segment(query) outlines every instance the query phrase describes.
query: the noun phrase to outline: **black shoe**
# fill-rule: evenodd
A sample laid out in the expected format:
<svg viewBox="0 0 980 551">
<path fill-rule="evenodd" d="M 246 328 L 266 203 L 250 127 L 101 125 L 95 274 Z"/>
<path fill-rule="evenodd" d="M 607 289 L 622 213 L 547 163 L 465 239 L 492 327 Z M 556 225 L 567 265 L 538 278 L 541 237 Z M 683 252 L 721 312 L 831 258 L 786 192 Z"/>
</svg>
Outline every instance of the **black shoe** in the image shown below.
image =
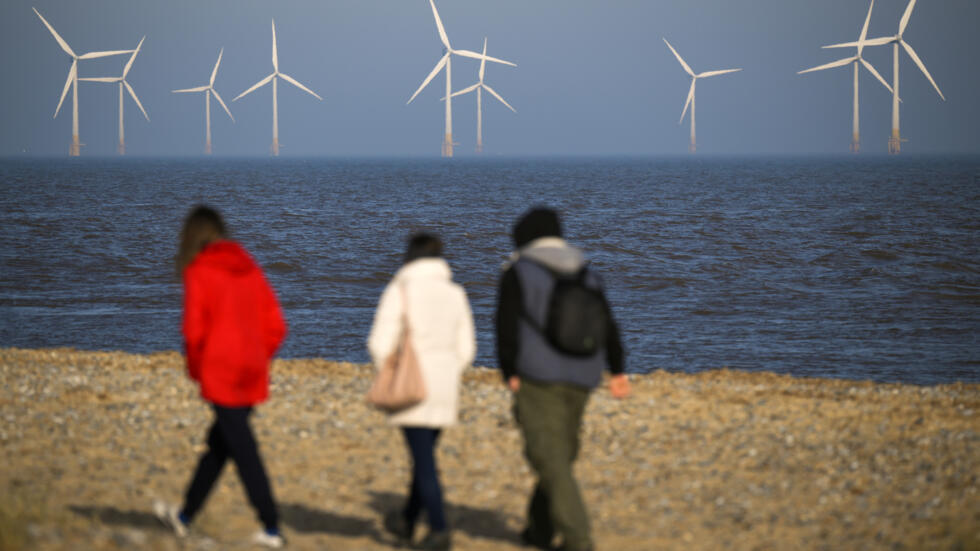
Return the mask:
<svg viewBox="0 0 980 551">
<path fill-rule="evenodd" d="M 384 516 L 383 523 L 385 529 L 397 538 L 400 544 L 407 544 L 411 542 L 414 531 L 414 525 L 409 523 L 400 511 L 391 511 Z"/>
<path fill-rule="evenodd" d="M 451 549 L 451 541 L 450 534 L 448 530 L 436 532 L 431 531 L 417 544 L 413 546 L 413 549 L 436 551 L 447 551 Z"/>
<path fill-rule="evenodd" d="M 547 550 L 554 550 L 555 548 L 551 545 L 550 541 L 545 541 L 532 538 L 528 529 L 526 529 L 521 532 L 520 537 L 522 544 L 525 546 L 533 547 L 538 549 Z"/>
</svg>

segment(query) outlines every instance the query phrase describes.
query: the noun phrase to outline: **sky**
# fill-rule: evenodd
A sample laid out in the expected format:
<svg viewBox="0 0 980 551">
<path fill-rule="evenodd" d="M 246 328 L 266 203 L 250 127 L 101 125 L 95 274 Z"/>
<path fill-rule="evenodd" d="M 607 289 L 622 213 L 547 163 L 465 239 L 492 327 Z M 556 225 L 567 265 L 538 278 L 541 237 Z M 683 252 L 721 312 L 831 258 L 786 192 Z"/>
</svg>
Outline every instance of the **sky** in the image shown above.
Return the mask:
<svg viewBox="0 0 980 551">
<path fill-rule="evenodd" d="M 170 93 L 174 89 L 206 85 L 220 48 L 225 52 L 215 85 L 236 118 L 234 123 L 212 103 L 213 148 L 217 156 L 268 156 L 273 122 L 270 85 L 233 102 L 233 98 L 271 72 L 271 18 L 276 21 L 280 69 L 324 97 L 323 102 L 283 82 L 278 89 L 282 156 L 439 156 L 444 126 L 444 76 L 438 76 L 409 106 L 405 103 L 444 53 L 427 0 L 5 0 L 0 6 L 0 156 L 67 156 L 71 132 L 71 92 L 57 117 L 52 119 L 71 61 L 31 9 L 35 6 L 76 52 L 134 48 L 144 34 L 147 38 L 127 78 L 151 117 L 148 123 L 128 96 L 124 110 L 128 156 L 201 156 L 205 132 L 203 95 Z M 666 37 L 696 72 L 732 68 L 744 70 L 697 82 L 698 152 L 709 155 L 798 155 L 847 153 L 851 132 L 853 75 L 850 66 L 800 76 L 797 71 L 852 55 L 853 50 L 823 50 L 822 45 L 856 40 L 868 8 L 867 0 L 436 0 L 453 48 L 479 51 L 486 36 L 489 55 L 515 62 L 517 67 L 488 64 L 485 81 L 518 110 L 516 114 L 484 94 L 483 135 L 485 156 L 620 155 L 673 155 L 687 153 L 690 121 L 678 122 L 691 81 L 661 39 Z M 946 96 L 944 102 L 904 52 L 900 61 L 903 152 L 937 154 L 980 154 L 980 35 L 974 28 L 980 19 L 978 0 L 919 0 L 905 34 Z M 80 82 L 79 90 L 82 156 L 114 156 L 118 139 L 118 92 L 115 85 Z M 860 75 L 862 148 L 868 154 L 885 154 L 891 119 L 891 94 L 865 71 Z M 476 140 L 476 99 L 472 94 L 452 100 L 457 156 L 472 156 Z M 894 35 L 908 0 L 876 0 L 868 37 Z M 81 77 L 119 76 L 128 56 L 80 61 Z M 461 89 L 477 81 L 478 61 L 453 58 L 453 90 Z M 865 49 L 865 56 L 890 83 L 892 79 L 891 46 Z"/>
</svg>

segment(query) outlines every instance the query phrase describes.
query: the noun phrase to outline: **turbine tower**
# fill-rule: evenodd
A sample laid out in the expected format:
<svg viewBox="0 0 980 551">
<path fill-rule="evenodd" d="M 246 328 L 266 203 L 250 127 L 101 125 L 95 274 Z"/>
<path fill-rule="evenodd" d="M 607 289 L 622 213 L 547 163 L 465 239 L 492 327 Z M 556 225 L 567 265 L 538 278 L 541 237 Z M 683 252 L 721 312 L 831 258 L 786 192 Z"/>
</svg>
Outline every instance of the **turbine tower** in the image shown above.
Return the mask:
<svg viewBox="0 0 980 551">
<path fill-rule="evenodd" d="M 695 100 L 695 90 L 697 79 L 702 78 L 740 71 L 742 68 L 710 71 L 695 74 L 689 66 L 665 38 L 662 38 L 683 68 L 692 78 L 691 86 L 687 98 L 681 117 L 678 124 L 682 123 L 689 105 L 691 109 L 691 131 L 689 151 L 692 153 L 696 152 Z"/>
<path fill-rule="evenodd" d="M 938 86 L 913 48 L 902 38 L 917 0 L 910 0 L 902 17 L 899 24 L 898 32 L 895 36 L 877 38 L 863 41 L 865 46 L 872 46 L 893 44 L 892 129 L 888 144 L 889 153 L 894 154 L 900 153 L 902 140 L 900 135 L 899 124 L 899 46 L 901 45 L 909 56 L 922 72 L 933 86 L 941 98 L 946 101 Z M 845 43 L 826 46 L 823 48 L 836 48 L 854 46 L 858 43 Z"/>
<path fill-rule="evenodd" d="M 78 85 L 77 64 L 80 59 L 91 59 L 131 53 L 134 50 L 123 50 L 92 52 L 81 55 L 76 55 L 67 43 L 41 15 L 36 8 L 32 8 L 54 37 L 65 53 L 72 57 L 72 63 L 57 107 L 54 115 L 56 119 L 69 88 L 72 87 L 72 111 L 73 115 L 72 122 L 72 139 L 69 151 L 69 156 L 79 156 L 81 144 L 79 136 L 78 109 L 78 99 L 77 95 Z"/>
<path fill-rule="evenodd" d="M 454 93 L 450 96 L 453 97 L 466 94 L 475 90 L 477 99 L 477 138 L 476 153 L 482 153 L 483 148 L 482 141 L 482 90 L 484 89 L 492 95 L 512 111 L 516 113 L 516 110 L 509 104 L 495 91 L 490 87 L 484 83 L 485 69 L 486 59 L 481 59 L 477 83 Z M 487 41 L 485 36 L 485 38 L 482 55 L 486 57 Z"/>
<path fill-rule="evenodd" d="M 850 148 L 853 153 L 858 153 L 860 149 L 859 108 L 859 85 L 858 81 L 859 65 L 862 65 L 873 75 L 891 92 L 892 89 L 873 66 L 861 56 L 864 46 L 871 15 L 875 0 L 871 0 L 867 15 L 857 43 L 857 52 L 854 56 L 797 72 L 800 74 L 842 66 L 853 63 L 853 123 L 852 140 Z"/>
<path fill-rule="evenodd" d="M 206 117 L 206 133 L 205 154 L 211 155 L 212 151 L 211 129 L 210 100 L 212 93 L 219 103 L 224 109 L 234 123 L 234 118 L 218 93 L 213 86 L 223 54 L 223 47 L 219 52 L 218 58 L 212 72 L 208 85 L 200 86 L 193 88 L 173 90 L 172 93 L 178 93 L 205 92 L 206 107 L 205 111 Z"/>
<path fill-rule="evenodd" d="M 140 41 L 137 47 L 133 52 L 129 60 L 125 66 L 121 77 L 111 77 L 81 78 L 77 80 L 85 81 L 115 83 L 119 83 L 119 133 L 118 154 L 125 155 L 124 122 L 124 111 L 123 107 L 124 101 L 124 86 L 149 122 L 149 118 L 139 99 L 126 79 L 127 74 L 131 68 L 136 57 L 140 50 L 145 37 L 145 35 Z"/>
<path fill-rule="evenodd" d="M 414 99 L 445 66 L 446 73 L 445 110 L 445 134 L 442 146 L 442 157 L 453 157 L 452 125 L 451 92 L 451 56 L 455 54 L 460 56 L 494 62 L 512 66 L 516 66 L 516 64 L 467 50 L 461 50 L 453 49 L 450 43 L 433 0 L 429 0 L 439 35 L 446 52 L 406 104 L 410 104 Z"/>
<path fill-rule="evenodd" d="M 272 20 L 272 55 L 273 73 L 258 82 L 250 88 L 243 92 L 233 99 L 233 102 L 272 81 L 273 128 L 273 135 L 271 147 L 271 152 L 273 156 L 279 156 L 278 121 L 278 102 L 277 97 L 278 79 L 281 78 L 322 101 L 322 98 L 314 92 L 293 78 L 279 71 L 278 60 L 276 34 L 274 20 Z"/>
</svg>

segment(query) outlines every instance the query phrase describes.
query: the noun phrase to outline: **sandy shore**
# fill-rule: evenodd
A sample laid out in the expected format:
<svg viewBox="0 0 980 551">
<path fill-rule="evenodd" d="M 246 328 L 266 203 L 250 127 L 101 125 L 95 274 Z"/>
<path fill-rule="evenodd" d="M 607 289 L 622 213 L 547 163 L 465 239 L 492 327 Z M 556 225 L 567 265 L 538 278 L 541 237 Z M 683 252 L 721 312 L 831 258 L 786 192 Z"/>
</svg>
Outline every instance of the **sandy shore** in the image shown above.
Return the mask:
<svg viewBox="0 0 980 551">
<path fill-rule="evenodd" d="M 656 373 L 633 377 L 635 396 L 618 402 L 601 389 L 590 400 L 577 470 L 593 521 L 599 550 L 704 549 L 980 549 L 980 384 L 960 384 L 932 387 L 797 378 L 719 370 L 695 375 Z M 258 527 L 232 468 L 227 469 L 186 542 L 178 543 L 151 515 L 153 498 L 178 501 L 202 447 L 210 413 L 183 372 L 182 358 L 176 353 L 141 355 L 54 350 L 0 349 L 0 549 L 250 549 L 248 538 Z M 391 549 L 379 523 L 382 512 L 401 505 L 408 477 L 407 457 L 399 434 L 362 402 L 371 374 L 370 367 L 319 360 L 281 360 L 274 363 L 272 399 L 258 409 L 254 424 L 280 506 L 284 530 L 293 549 Z M 515 550 L 532 478 L 521 455 L 521 441 L 510 413 L 510 399 L 494 370 L 472 369 L 465 378 L 460 425 L 444 433 L 438 455 L 457 550 Z"/>
</svg>

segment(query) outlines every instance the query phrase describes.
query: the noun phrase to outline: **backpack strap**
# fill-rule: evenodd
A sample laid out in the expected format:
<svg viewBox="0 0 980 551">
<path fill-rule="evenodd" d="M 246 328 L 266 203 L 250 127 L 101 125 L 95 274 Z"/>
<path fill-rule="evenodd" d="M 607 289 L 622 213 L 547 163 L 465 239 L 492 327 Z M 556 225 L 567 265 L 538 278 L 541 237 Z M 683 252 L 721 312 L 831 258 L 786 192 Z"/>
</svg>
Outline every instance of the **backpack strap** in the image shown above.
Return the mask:
<svg viewBox="0 0 980 551">
<path fill-rule="evenodd" d="M 526 256 L 522 256 L 517 260 L 524 259 L 547 272 L 556 282 L 560 279 L 573 279 L 584 285 L 587 272 L 590 263 L 587 259 L 576 272 L 569 274 L 559 272 L 543 263 Z M 537 322 L 527 309 L 527 305 L 523 295 L 524 291 L 522 287 L 521 308 L 520 316 L 540 335 L 546 337 L 545 327 Z M 551 298 L 550 296 L 546 299 L 546 304 L 550 304 Z M 545 319 L 544 323 L 548 322 Z"/>
</svg>

